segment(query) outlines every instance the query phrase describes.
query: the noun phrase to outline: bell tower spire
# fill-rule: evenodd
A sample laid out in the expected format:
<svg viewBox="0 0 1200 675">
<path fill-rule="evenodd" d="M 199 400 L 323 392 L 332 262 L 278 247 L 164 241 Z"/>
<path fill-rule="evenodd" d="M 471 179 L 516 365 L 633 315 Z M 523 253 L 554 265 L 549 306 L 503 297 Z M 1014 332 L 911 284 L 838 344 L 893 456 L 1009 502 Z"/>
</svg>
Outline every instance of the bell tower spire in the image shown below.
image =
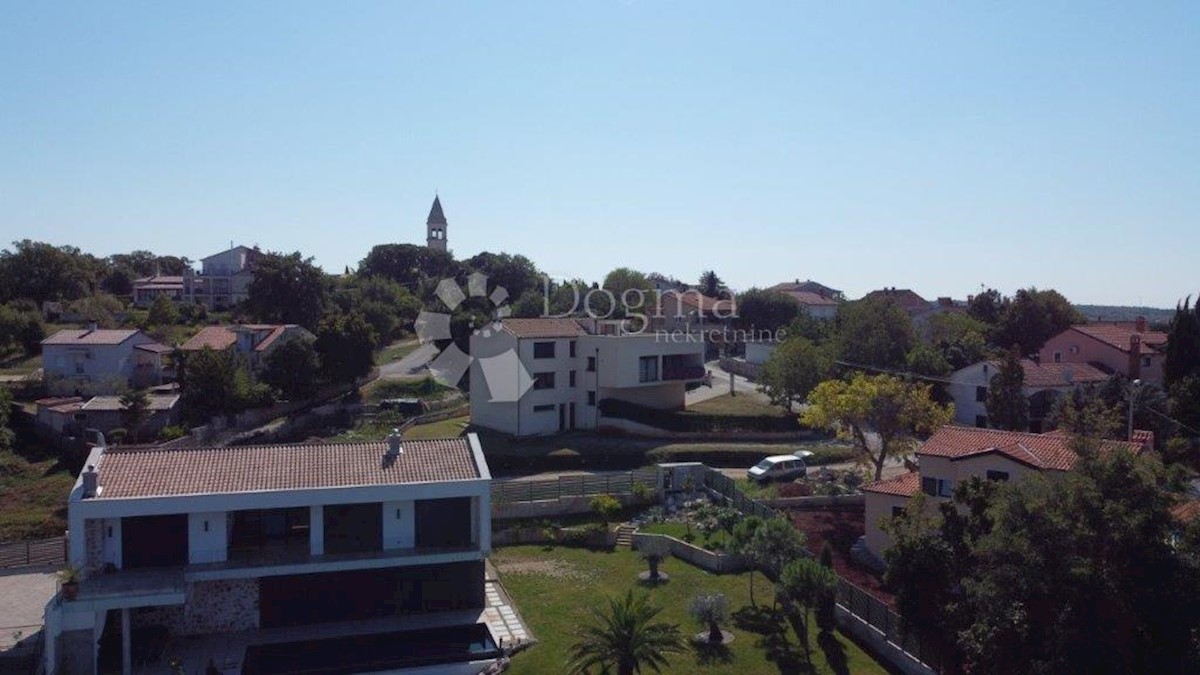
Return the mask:
<svg viewBox="0 0 1200 675">
<path fill-rule="evenodd" d="M 439 196 L 435 192 L 435 197 L 427 221 L 427 247 L 434 250 L 446 251 L 448 246 L 447 239 L 447 222 L 441 205 Z"/>
</svg>

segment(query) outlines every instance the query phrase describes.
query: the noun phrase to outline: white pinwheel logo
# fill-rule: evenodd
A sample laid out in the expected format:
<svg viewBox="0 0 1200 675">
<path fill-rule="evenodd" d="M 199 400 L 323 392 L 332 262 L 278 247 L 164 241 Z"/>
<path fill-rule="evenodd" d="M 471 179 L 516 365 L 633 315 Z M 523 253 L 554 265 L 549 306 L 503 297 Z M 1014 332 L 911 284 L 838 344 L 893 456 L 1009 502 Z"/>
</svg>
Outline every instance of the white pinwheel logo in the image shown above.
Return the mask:
<svg viewBox="0 0 1200 675">
<path fill-rule="evenodd" d="M 413 327 L 421 343 L 432 346 L 437 342 L 449 342 L 427 366 L 434 379 L 445 386 L 456 387 L 475 359 L 460 349 L 452 340 L 451 324 L 452 314 L 445 312 L 433 312 L 421 310 Z M 488 295 L 488 275 L 476 271 L 468 277 L 467 294 L 453 278 L 441 279 L 435 291 L 436 296 L 452 313 L 469 297 L 487 297 L 493 306 L 492 321 L 482 326 L 475 327 L 474 334 L 486 338 L 491 336 L 501 329 L 501 320 L 511 314 L 511 309 L 506 303 L 510 295 L 504 287 L 498 286 Z M 478 360 L 493 402 L 510 402 L 518 400 L 532 385 L 532 377 L 520 362 L 518 354 L 513 349 L 506 349 L 503 353 Z"/>
</svg>

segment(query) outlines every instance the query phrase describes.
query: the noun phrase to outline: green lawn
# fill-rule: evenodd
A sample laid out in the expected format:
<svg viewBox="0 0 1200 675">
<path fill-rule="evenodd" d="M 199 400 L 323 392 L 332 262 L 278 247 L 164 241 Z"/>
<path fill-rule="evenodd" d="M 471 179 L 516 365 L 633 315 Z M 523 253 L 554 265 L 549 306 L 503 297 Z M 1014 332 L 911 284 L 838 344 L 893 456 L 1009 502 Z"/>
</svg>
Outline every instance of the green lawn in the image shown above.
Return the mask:
<svg viewBox="0 0 1200 675">
<path fill-rule="evenodd" d="M 0 354 L 0 374 L 7 375 L 26 375 L 37 369 L 42 367 L 42 359 L 40 354 L 28 355 L 22 350 L 17 350 Z"/>
<path fill-rule="evenodd" d="M 66 527 L 66 509 L 67 497 L 75 481 L 74 476 L 51 459 L 31 462 L 9 451 L 0 451 L 0 542 L 62 535 Z"/>
<path fill-rule="evenodd" d="M 665 561 L 660 569 L 670 575 L 670 582 L 654 587 L 641 587 L 635 578 L 646 566 L 636 553 L 628 551 L 600 552 L 560 547 L 549 549 L 527 546 L 498 549 L 492 559 L 523 620 L 528 624 L 539 643 L 515 656 L 509 672 L 519 675 L 558 675 L 566 672 L 565 664 L 575 630 L 605 598 L 623 595 L 630 587 L 650 594 L 653 602 L 664 609 L 659 619 L 678 624 L 683 635 L 690 636 L 703 630 L 686 612 L 690 598 L 701 592 L 724 592 L 734 619 L 726 626 L 736 637 L 726 648 L 711 649 L 692 647 L 670 657 L 670 666 L 662 672 L 676 675 L 709 674 L 765 675 L 784 673 L 885 674 L 886 670 L 846 637 L 837 632 L 819 643 L 815 635 L 811 641 L 811 666 L 807 660 L 802 643 L 787 622 L 771 610 L 770 584 L 760 574 L 755 574 L 755 597 L 759 608 L 751 607 L 747 575 L 714 575 L 674 559 Z"/>
<path fill-rule="evenodd" d="M 684 414 L 693 413 L 713 415 L 760 417 L 783 417 L 795 415 L 783 408 L 764 401 L 757 396 L 742 393 L 736 396 L 728 394 L 709 399 L 689 406 Z"/>
<path fill-rule="evenodd" d="M 391 343 L 375 353 L 374 361 L 375 365 L 380 365 L 399 360 L 420 347 L 420 341 L 414 339 Z"/>
<path fill-rule="evenodd" d="M 364 386 L 362 392 L 365 399 L 375 402 L 391 398 L 416 398 L 424 400 L 438 400 L 450 395 L 456 390 L 436 382 L 431 376 L 420 379 L 412 380 L 389 380 L 377 379 Z"/>
<path fill-rule="evenodd" d="M 464 415 L 426 424 L 419 424 L 411 426 L 404 431 L 403 437 L 410 439 L 423 439 L 456 437 L 462 435 L 469 423 L 469 416 Z"/>
</svg>

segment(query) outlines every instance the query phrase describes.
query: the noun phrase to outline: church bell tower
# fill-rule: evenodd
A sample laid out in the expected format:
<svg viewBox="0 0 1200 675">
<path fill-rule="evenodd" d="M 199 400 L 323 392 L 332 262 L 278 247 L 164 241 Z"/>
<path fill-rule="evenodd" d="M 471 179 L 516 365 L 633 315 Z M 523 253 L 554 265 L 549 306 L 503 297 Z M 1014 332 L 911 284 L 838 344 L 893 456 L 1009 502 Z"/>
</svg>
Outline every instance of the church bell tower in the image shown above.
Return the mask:
<svg viewBox="0 0 1200 675">
<path fill-rule="evenodd" d="M 427 221 L 427 248 L 443 251 L 447 251 L 447 222 L 443 212 L 439 197 L 435 195 L 435 199 L 432 205 Z"/>
</svg>

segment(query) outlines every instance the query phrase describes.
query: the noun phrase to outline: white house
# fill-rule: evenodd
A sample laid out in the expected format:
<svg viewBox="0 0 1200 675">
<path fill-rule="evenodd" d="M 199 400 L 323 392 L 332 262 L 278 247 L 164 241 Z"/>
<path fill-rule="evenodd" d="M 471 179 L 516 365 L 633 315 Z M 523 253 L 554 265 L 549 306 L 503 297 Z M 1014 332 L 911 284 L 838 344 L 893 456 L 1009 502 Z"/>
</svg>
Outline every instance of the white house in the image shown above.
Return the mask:
<svg viewBox="0 0 1200 675">
<path fill-rule="evenodd" d="M 1029 402 L 1030 429 L 1040 431 L 1045 418 L 1049 413 L 1057 397 L 1081 385 L 1102 383 L 1109 379 L 1110 375 L 1088 363 L 1039 363 L 1029 359 L 1021 359 L 1024 375 L 1023 394 Z M 955 423 L 980 427 L 988 427 L 987 395 L 992 381 L 1000 367 L 1000 361 L 983 361 L 963 368 L 951 374 L 946 389 L 954 401 Z"/>
<path fill-rule="evenodd" d="M 477 437 L 407 441 L 394 434 L 387 441 L 341 444 L 174 449 L 154 448 L 95 448 L 69 498 L 69 562 L 83 577 L 76 593 L 61 593 L 46 607 L 46 664 L 49 675 L 105 670 L 166 672 L 168 659 L 179 658 L 186 672 L 202 673 L 211 661 L 223 673 L 257 672 L 265 665 L 283 673 L 290 658 L 318 672 L 380 670 L 428 673 L 479 673 L 480 663 L 496 655 L 496 641 L 481 617 L 485 605 L 484 560 L 490 549 L 490 474 Z M 308 648 L 319 640 L 326 649 Z"/>
<path fill-rule="evenodd" d="M 184 354 L 210 349 L 217 351 L 231 350 L 242 360 L 251 371 L 258 371 L 264 364 L 265 360 L 274 349 L 295 339 L 316 340 L 310 331 L 296 324 L 243 324 L 224 326 L 206 326 L 177 348 Z"/>
<path fill-rule="evenodd" d="M 50 395 L 82 395 L 113 394 L 128 386 L 139 387 L 162 383 L 164 365 L 163 361 L 168 349 L 140 330 L 126 329 L 97 329 L 94 324 L 90 328 L 61 330 L 41 341 L 44 378 Z"/>
<path fill-rule="evenodd" d="M 952 497 L 955 487 L 962 481 L 975 477 L 985 480 L 1005 481 L 1018 479 L 1031 472 L 1058 474 L 1072 469 L 1078 457 L 1072 446 L 1073 438 L 1059 431 L 1041 434 L 952 426 L 942 428 L 927 440 L 916 453 L 919 470 L 865 485 L 861 488 L 865 496 L 865 543 L 872 554 L 879 557 L 890 544 L 890 538 L 882 528 L 885 521 L 898 515 L 919 491 L 928 495 L 927 507 L 931 509 Z M 1133 442 L 1104 441 L 1103 449 L 1136 452 L 1153 447 L 1153 433 L 1136 430 Z"/>
<path fill-rule="evenodd" d="M 248 298 L 250 283 L 253 279 L 253 264 L 260 255 L 259 250 L 240 245 L 201 259 L 201 271 L 198 276 L 191 267 L 185 268 L 182 281 L 181 299 L 211 308 L 221 309 L 232 307 Z"/>
<path fill-rule="evenodd" d="M 704 357 L 705 343 L 692 334 L 636 333 L 623 332 L 621 324 L 569 318 L 534 318 L 502 320 L 500 330 L 473 335 L 470 342 L 472 361 L 470 369 L 471 423 L 519 436 L 549 434 L 567 430 L 596 428 L 606 423 L 599 407 L 603 400 L 620 401 L 653 409 L 683 409 L 685 402 L 685 385 L 705 379 Z"/>
</svg>

